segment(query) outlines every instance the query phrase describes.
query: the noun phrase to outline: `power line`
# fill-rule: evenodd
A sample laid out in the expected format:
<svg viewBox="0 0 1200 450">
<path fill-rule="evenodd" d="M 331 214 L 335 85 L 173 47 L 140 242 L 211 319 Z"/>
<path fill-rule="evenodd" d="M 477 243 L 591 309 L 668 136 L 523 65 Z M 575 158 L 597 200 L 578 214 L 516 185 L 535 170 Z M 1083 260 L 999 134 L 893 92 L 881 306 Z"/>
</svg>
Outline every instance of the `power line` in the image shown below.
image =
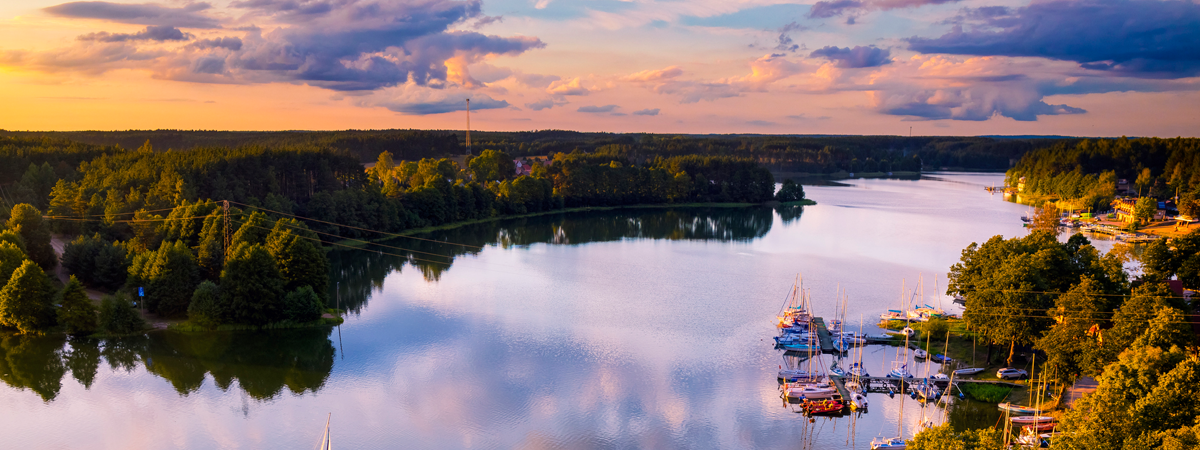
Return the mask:
<svg viewBox="0 0 1200 450">
<path fill-rule="evenodd" d="M 331 236 L 345 240 L 360 242 L 365 244 L 372 245 L 404 251 L 452 259 L 454 255 L 446 255 L 409 249 L 405 248 L 370 242 L 365 240 L 349 238 L 330 233 L 323 232 L 306 228 L 284 224 L 284 226 L 294 229 L 301 230 L 310 231 L 314 233 Z M 240 224 L 248 224 L 248 222 L 239 220 L 233 220 Z M 323 243 L 332 243 L 331 241 L 317 240 Z M 268 229 L 268 228 L 255 225 L 250 225 L 263 229 Z"/>
<path fill-rule="evenodd" d="M 294 214 L 281 212 L 242 203 L 230 201 L 230 203 L 277 214 L 289 216 L 297 219 L 321 223 L 352 229 L 403 238 L 425 241 L 449 245 L 454 245 L 479 249 L 483 249 L 484 247 L 458 243 L 414 237 L 412 236 L 386 232 L 336 223 L 322 220 L 299 216 Z"/>
</svg>

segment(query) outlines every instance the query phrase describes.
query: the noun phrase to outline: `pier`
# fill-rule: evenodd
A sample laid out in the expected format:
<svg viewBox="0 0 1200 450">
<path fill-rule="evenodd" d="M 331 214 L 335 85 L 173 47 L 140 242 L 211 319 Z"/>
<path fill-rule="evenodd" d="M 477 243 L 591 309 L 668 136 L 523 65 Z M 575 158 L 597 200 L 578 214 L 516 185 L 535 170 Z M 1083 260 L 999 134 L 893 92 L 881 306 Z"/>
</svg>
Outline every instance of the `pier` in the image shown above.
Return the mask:
<svg viewBox="0 0 1200 450">
<path fill-rule="evenodd" d="M 835 354 L 839 353 L 837 349 L 834 347 L 831 335 L 824 323 L 823 318 L 815 317 L 811 320 L 817 333 L 822 353 Z"/>
</svg>

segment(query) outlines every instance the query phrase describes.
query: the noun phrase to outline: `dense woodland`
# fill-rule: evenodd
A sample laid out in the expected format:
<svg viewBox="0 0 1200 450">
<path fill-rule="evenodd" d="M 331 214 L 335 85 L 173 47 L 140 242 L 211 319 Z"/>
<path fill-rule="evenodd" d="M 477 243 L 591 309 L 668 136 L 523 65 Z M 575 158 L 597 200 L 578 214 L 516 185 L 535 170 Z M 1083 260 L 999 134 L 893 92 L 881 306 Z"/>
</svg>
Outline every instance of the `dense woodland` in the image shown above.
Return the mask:
<svg viewBox="0 0 1200 450">
<path fill-rule="evenodd" d="M 0 295 L 0 322 L 23 333 L 36 333 L 57 326 L 73 333 L 136 331 L 141 325 L 133 305 L 163 317 L 188 317 L 188 326 L 201 328 L 293 326 L 317 321 L 329 303 L 327 249 L 350 239 L 377 239 L 415 228 L 578 207 L 707 202 L 760 203 L 775 199 L 775 182 L 770 172 L 751 159 L 729 156 L 685 155 L 638 161 L 616 151 L 558 153 L 528 174 L 518 176 L 512 155 L 489 149 L 466 161 L 465 167 L 450 159 L 397 160 L 388 150 L 377 154 L 376 164 L 368 171 L 350 151 L 308 144 L 291 147 L 203 147 L 180 151 L 157 149 L 148 141 L 135 149 L 73 142 L 45 136 L 24 138 L 4 137 L 0 152 L 7 168 L 25 166 L 24 172 L 10 171 L 0 182 L 5 239 L 0 245 L 5 286 Z M 72 278 L 61 282 L 48 274 L 59 264 L 50 236 L 66 236 L 60 261 Z M 99 317 L 84 293 L 85 286 L 117 293 L 102 304 Z M 788 202 L 803 201 L 803 188 L 788 181 L 778 199 Z M 428 251 L 417 259 L 444 261 L 450 256 Z"/>
<path fill-rule="evenodd" d="M 875 172 L 914 171 L 946 168 L 972 170 L 1006 170 L 1026 152 L 1057 143 L 1059 138 L 920 137 L 882 136 L 691 135 L 588 133 L 559 130 L 542 130 L 525 132 L 472 132 L 472 146 L 476 153 L 486 149 L 501 151 L 515 157 L 542 156 L 573 152 L 617 154 L 639 164 L 661 157 L 694 155 L 727 156 L 752 159 L 774 172 L 825 174 L 837 172 Z M 0 136 L 59 140 L 133 149 L 150 140 L 157 149 L 187 150 L 210 147 L 318 148 L 345 151 L 362 162 L 372 162 L 383 151 L 390 151 L 396 160 L 414 160 L 452 157 L 463 153 L 465 143 L 461 131 L 443 130 L 366 130 L 253 132 L 158 130 L 105 132 L 93 131 L 65 132 L 16 132 L 0 130 Z"/>
<path fill-rule="evenodd" d="M 1200 244 L 1200 231 L 1169 241 L 1157 241 L 1141 257 L 1145 273 L 1132 281 L 1124 271 L 1117 251 L 1102 256 L 1082 235 L 1076 234 L 1063 243 L 1056 239 L 1053 225 L 1034 231 L 1028 236 L 1005 239 L 999 235 L 981 245 L 973 244 L 964 250 L 961 261 L 950 269 L 948 293 L 966 297 L 964 318 L 969 328 L 989 344 L 989 361 L 993 345 L 999 347 L 1011 367 L 1016 349 L 1037 351 L 1038 375 L 1066 387 L 1083 375 L 1097 378 L 1098 389 L 1074 405 L 1061 419 L 1050 448 L 1073 449 L 1114 448 L 1163 449 L 1196 448 L 1200 443 L 1200 356 L 1192 327 L 1194 306 L 1170 289 L 1165 281 L 1176 276 L 1193 288 L 1200 279 L 1197 255 Z M 973 449 L 998 448 L 1004 436 L 994 428 L 958 432 L 944 425 L 915 436 L 910 449 L 966 448 Z"/>
<path fill-rule="evenodd" d="M 1060 141 L 1051 146 L 1033 150 L 1025 154 L 1007 174 L 1007 184 L 1015 187 L 1021 178 L 1025 177 L 1025 191 L 1033 194 L 1046 195 L 1077 203 L 1082 207 L 1103 211 L 1108 209 L 1114 196 L 1117 180 L 1126 180 L 1137 195 L 1165 199 L 1179 196 L 1178 206 L 1181 212 L 1196 217 L 1200 213 L 1200 139 L 1190 138 L 1161 139 L 1157 138 L 1117 139 L 1089 139 L 1070 141 Z"/>
</svg>

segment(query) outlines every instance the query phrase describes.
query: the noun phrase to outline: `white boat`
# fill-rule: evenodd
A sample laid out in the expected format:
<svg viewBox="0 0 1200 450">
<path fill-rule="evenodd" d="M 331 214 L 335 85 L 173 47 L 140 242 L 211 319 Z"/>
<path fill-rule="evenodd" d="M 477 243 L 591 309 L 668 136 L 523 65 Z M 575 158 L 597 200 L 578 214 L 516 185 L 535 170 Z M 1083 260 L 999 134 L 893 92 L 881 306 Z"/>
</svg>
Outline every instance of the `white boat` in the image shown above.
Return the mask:
<svg viewBox="0 0 1200 450">
<path fill-rule="evenodd" d="M 778 372 L 778 378 L 788 380 L 793 380 L 803 378 L 807 378 L 811 375 L 807 371 L 800 369 L 783 369 Z"/>
<path fill-rule="evenodd" d="M 893 368 L 888 374 L 887 377 L 894 378 L 912 378 L 913 376 L 907 369 L 905 364 Z"/>
<path fill-rule="evenodd" d="M 961 376 L 970 375 L 974 375 L 982 372 L 986 370 L 985 368 L 967 368 L 961 369 L 954 370 L 954 374 Z"/>
<path fill-rule="evenodd" d="M 886 313 L 880 314 L 880 319 L 885 321 L 892 320 L 900 320 L 907 321 L 908 319 L 907 315 L 903 311 L 897 310 L 888 310 Z"/>
<path fill-rule="evenodd" d="M 832 364 L 829 370 L 831 374 L 840 377 L 845 377 L 847 373 L 845 370 L 838 366 L 836 362 Z"/>
<path fill-rule="evenodd" d="M 830 386 L 825 385 L 803 384 L 805 385 L 789 386 L 785 391 L 788 398 L 799 399 L 826 399 L 831 398 L 838 393 L 837 389 Z"/>
<path fill-rule="evenodd" d="M 860 363 L 855 363 L 848 369 L 848 374 L 859 377 L 868 377 L 870 376 L 865 369 Z"/>
<path fill-rule="evenodd" d="M 858 392 L 854 392 L 850 397 L 850 404 L 852 409 L 859 410 L 866 410 L 868 407 L 868 402 L 865 394 Z"/>
<path fill-rule="evenodd" d="M 1033 415 L 1045 412 L 1037 408 L 1017 405 L 1005 402 L 1007 403 L 1001 403 L 997 405 L 999 410 L 1008 411 L 1012 414 L 1021 415 Z"/>
<path fill-rule="evenodd" d="M 906 449 L 906 443 L 903 438 L 899 437 L 889 438 L 881 438 L 877 437 L 872 440 L 871 445 L 871 450 L 884 449 Z"/>
<path fill-rule="evenodd" d="M 925 359 L 929 357 L 928 352 L 922 349 L 915 349 L 913 353 L 913 357 L 917 359 Z"/>
</svg>

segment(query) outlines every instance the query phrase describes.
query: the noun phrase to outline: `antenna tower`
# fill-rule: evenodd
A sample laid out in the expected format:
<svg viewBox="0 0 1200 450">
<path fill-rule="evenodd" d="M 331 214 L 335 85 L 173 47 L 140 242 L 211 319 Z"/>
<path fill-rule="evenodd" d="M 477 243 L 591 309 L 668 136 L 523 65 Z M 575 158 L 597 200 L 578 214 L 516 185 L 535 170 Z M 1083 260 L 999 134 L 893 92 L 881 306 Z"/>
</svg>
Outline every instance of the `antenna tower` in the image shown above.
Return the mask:
<svg viewBox="0 0 1200 450">
<path fill-rule="evenodd" d="M 223 259 L 228 257 L 228 250 L 230 239 L 230 228 L 229 205 L 229 201 L 224 199 L 223 204 L 224 230 Z"/>
</svg>

